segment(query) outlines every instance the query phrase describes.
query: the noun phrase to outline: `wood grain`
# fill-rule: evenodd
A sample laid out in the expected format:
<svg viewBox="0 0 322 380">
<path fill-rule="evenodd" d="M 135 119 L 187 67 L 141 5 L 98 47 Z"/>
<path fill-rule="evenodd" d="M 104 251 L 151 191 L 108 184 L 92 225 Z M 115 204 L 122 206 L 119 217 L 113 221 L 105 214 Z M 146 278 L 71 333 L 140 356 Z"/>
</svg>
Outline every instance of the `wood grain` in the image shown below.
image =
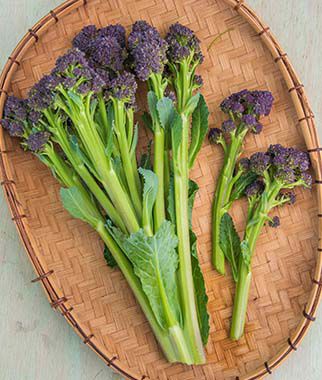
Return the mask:
<svg viewBox="0 0 322 380">
<path fill-rule="evenodd" d="M 61 322 L 57 316 L 51 313 L 44 297 L 39 297 L 39 290 L 37 285 L 31 286 L 28 282 L 31 277 L 31 273 L 30 268 L 22 252 L 16 252 L 19 250 L 14 228 L 10 222 L 6 225 L 2 224 L 1 229 L 1 264 L 2 262 L 0 283 L 1 289 L 7 289 L 1 293 L 1 299 L 3 307 L 1 309 L 1 323 L 5 323 L 4 328 L 0 328 L 0 340 L 9 343 L 3 347 L 9 347 L 6 352 L 0 351 L 0 367 L 5 371 L 0 374 L 4 376 L 4 380 L 20 378 L 23 373 L 26 379 L 37 379 L 43 378 L 42 374 L 46 374 L 45 378 L 50 379 L 92 379 L 97 375 L 97 379 L 109 378 L 109 370 L 102 365 L 85 347 L 81 347 L 79 339 L 73 335 L 66 325 Z M 279 33 L 274 28 L 277 22 L 276 19 L 272 20 L 265 16 L 267 11 L 273 17 L 272 9 L 267 6 L 266 2 L 254 2 L 255 3 L 262 3 L 263 9 L 268 8 L 262 11 L 257 7 L 258 13 L 263 15 L 275 33 L 279 36 L 282 43 L 284 45 L 296 67 L 300 72 L 302 78 L 306 78 L 297 65 L 297 60 L 293 58 L 291 54 L 296 54 L 298 48 L 302 52 L 298 42 L 294 53 L 290 49 L 295 46 L 290 37 L 294 38 L 294 31 L 295 25 L 291 28 L 291 34 L 288 38 L 289 48 L 286 41 L 283 43 L 282 35 L 285 30 L 285 19 Z M 322 98 L 317 96 L 318 92 L 317 89 L 321 88 L 317 83 L 318 75 L 314 76 L 314 66 L 318 71 L 318 64 L 314 65 L 310 64 L 310 70 L 306 70 L 308 79 L 313 78 L 311 82 L 314 92 L 314 86 L 316 89 L 316 98 L 310 97 L 314 106 Z M 46 334 L 54 339 L 55 343 L 56 351 L 50 351 L 41 338 L 41 327 L 43 323 L 47 329 Z M 297 369 L 296 374 L 299 379 L 305 379 L 313 380 L 317 379 L 316 375 L 321 372 L 317 369 L 317 360 L 311 367 L 318 371 L 309 376 L 307 367 L 301 362 L 306 371 L 303 377 L 299 376 Z M 276 378 L 285 380 L 295 378 L 286 372 L 289 362 L 285 366 L 274 375 Z M 300 27 L 299 41 L 303 36 L 303 46 L 307 47 L 307 36 Z M 12 38 L 12 25 L 5 26 L 9 39 L 3 38 L 2 43 Z M 302 4 L 298 10 L 300 19 L 306 10 L 303 2 L 296 2 Z M 26 313 L 23 312 L 28 304 L 30 307 L 30 313 L 31 319 L 26 320 Z M 10 325 L 15 318 L 17 318 L 16 329 L 13 335 Z M 19 302 L 19 297 L 18 293 L 19 285 L 21 286 L 21 293 L 25 298 L 25 302 Z M 27 339 L 31 337 L 31 340 L 25 344 L 21 344 L 21 334 Z M 46 10 L 55 5 L 53 1 L 42 1 L 43 8 L 45 3 L 50 3 Z M 35 351 L 25 353 L 25 347 L 35 347 Z M 313 12 L 306 16 L 310 18 L 310 22 L 314 24 L 314 14 Z M 8 255 L 13 259 L 12 264 L 15 268 L 10 267 L 10 261 Z M 304 359 L 303 350 L 301 346 L 301 361 Z M 24 26 L 22 30 L 25 31 L 32 22 Z M 22 358 L 17 366 L 16 356 Z M 24 322 L 18 319 L 18 315 L 23 316 Z M 25 280 L 20 285 L 19 276 Z M 8 54 L 13 46 L 7 46 Z M 307 86 L 309 94 L 311 94 L 311 86 Z M 295 26 L 303 25 L 303 20 Z M 6 51 L 6 47 L 2 47 L 1 52 Z M 1 220 L 8 220 L 9 218 L 4 216 Z M 56 330 L 52 330 L 51 324 L 53 324 Z M 24 15 L 17 19 L 24 20 Z M 92 363 L 98 364 L 93 369 Z M 35 6 L 36 1 L 33 1 L 33 9 Z M 312 47 L 317 41 L 312 41 Z M 80 365 L 80 355 L 83 355 Z M 296 355 L 291 360 L 296 361 Z M 50 372 L 52 377 L 48 377 L 48 372 Z M 5 235 L 13 236 L 11 239 Z M 84 354 L 89 359 L 84 359 Z M 58 369 L 56 363 L 60 363 Z M 18 26 L 21 28 L 22 21 Z M 316 2 L 316 9 L 319 7 Z M 287 9 L 287 5 L 282 5 Z M 321 60 L 316 60 L 317 64 Z M 276 7 L 274 13 L 276 16 Z M 310 55 L 313 52 L 309 50 Z M 304 83 L 308 82 L 303 79 Z M 292 10 L 294 15 L 294 7 Z M 24 4 L 31 3 L 31 1 Z M 35 18 L 38 19 L 39 15 Z M 77 367 L 76 371 L 73 370 Z"/>
</svg>

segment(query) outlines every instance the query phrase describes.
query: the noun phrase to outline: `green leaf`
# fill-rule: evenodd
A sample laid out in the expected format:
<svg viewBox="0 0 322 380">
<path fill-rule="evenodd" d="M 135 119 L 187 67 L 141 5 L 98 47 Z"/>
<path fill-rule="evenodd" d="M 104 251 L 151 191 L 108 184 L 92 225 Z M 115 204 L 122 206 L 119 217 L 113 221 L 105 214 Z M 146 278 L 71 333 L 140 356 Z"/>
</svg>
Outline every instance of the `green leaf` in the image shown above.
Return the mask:
<svg viewBox="0 0 322 380">
<path fill-rule="evenodd" d="M 190 179 L 189 182 L 188 199 L 189 217 L 189 224 L 191 229 L 192 223 L 192 215 L 195 197 L 196 194 L 199 189 L 199 187 L 197 183 Z"/>
<path fill-rule="evenodd" d="M 134 132 L 133 136 L 130 150 L 130 154 L 131 158 L 134 158 L 136 153 L 136 149 L 138 141 L 138 124 L 135 124 L 134 128 Z"/>
<path fill-rule="evenodd" d="M 83 101 L 82 97 L 73 91 L 71 90 L 69 90 L 68 93 L 68 97 L 77 105 L 81 108 L 83 107 Z"/>
<path fill-rule="evenodd" d="M 108 266 L 112 268 L 114 268 L 118 266 L 117 263 L 114 258 L 110 251 L 106 245 L 104 245 L 104 257 Z"/>
<path fill-rule="evenodd" d="M 172 175 L 170 178 L 170 183 L 168 195 L 168 204 L 167 208 L 168 214 L 169 217 L 171 222 L 175 225 L 176 223 L 175 203 L 174 184 L 174 179 Z"/>
<path fill-rule="evenodd" d="M 101 219 L 99 212 L 95 204 L 91 198 L 81 191 L 76 187 L 69 188 L 61 188 L 60 193 L 61 200 L 64 207 L 73 217 L 81 220 L 85 222 L 90 224 L 94 228 L 96 228 L 97 224 Z"/>
<path fill-rule="evenodd" d="M 141 168 L 139 168 L 139 172 L 144 179 L 143 196 L 143 212 L 142 217 L 143 225 L 147 225 L 152 226 L 152 212 L 154 204 L 155 203 L 158 189 L 158 178 L 156 174 L 152 171 Z"/>
<path fill-rule="evenodd" d="M 247 268 L 248 272 L 250 271 L 251 259 L 251 253 L 248 242 L 247 240 L 243 240 L 240 244 L 241 254 L 241 256 Z"/>
<path fill-rule="evenodd" d="M 157 109 L 160 122 L 161 126 L 166 130 L 168 130 L 169 129 L 174 117 L 175 110 L 173 102 L 170 98 L 166 97 L 161 98 L 157 103 Z"/>
<path fill-rule="evenodd" d="M 153 123 L 158 123 L 159 119 L 158 120 L 157 104 L 158 100 L 156 95 L 153 91 L 149 91 L 147 96 L 149 112 L 153 122 L 151 126 L 152 127 L 152 131 L 154 130 Z"/>
<path fill-rule="evenodd" d="M 209 322 L 209 315 L 207 309 L 208 297 L 206 293 L 205 283 L 203 275 L 201 270 L 197 252 L 197 241 L 196 236 L 192 230 L 190 230 L 191 257 L 192 268 L 192 272 L 194 284 L 195 295 L 197 310 L 198 319 L 202 340 L 204 345 L 206 345 L 208 340 L 210 327 Z"/>
<path fill-rule="evenodd" d="M 144 112 L 142 115 L 142 120 L 147 128 L 153 132 L 153 124 L 152 119 L 149 113 L 148 112 Z"/>
<path fill-rule="evenodd" d="M 200 97 L 200 95 L 202 94 L 198 93 L 191 97 L 187 103 L 185 110 L 185 114 L 189 117 L 194 111 L 198 104 Z"/>
<path fill-rule="evenodd" d="M 168 221 L 164 221 L 155 235 L 150 237 L 146 235 L 142 229 L 135 233 L 126 239 L 120 237 L 119 232 L 115 239 L 120 242 L 126 255 L 133 265 L 134 271 L 140 280 L 144 291 L 148 299 L 155 316 L 158 322 L 162 328 L 168 328 L 168 316 L 171 315 L 175 317 L 177 321 L 181 320 L 180 306 L 176 278 L 176 273 L 179 262 L 178 255 L 176 249 L 178 242 L 172 223 Z"/>
<path fill-rule="evenodd" d="M 178 155 L 179 149 L 182 139 L 182 130 L 183 126 L 182 119 L 181 115 L 177 112 L 175 110 L 174 115 L 172 122 L 171 131 L 172 146 L 173 156 L 174 159 L 178 159 Z"/>
<path fill-rule="evenodd" d="M 220 246 L 223 252 L 231 267 L 234 280 L 237 282 L 238 274 L 238 262 L 241 252 L 240 238 L 236 231 L 233 221 L 231 217 L 228 213 L 225 213 L 221 219 L 220 230 Z"/>
<path fill-rule="evenodd" d="M 193 110 L 192 118 L 191 141 L 189 149 L 189 168 L 192 168 L 198 153 L 200 151 L 203 142 L 208 130 L 208 123 L 209 111 L 206 103 L 203 96 L 200 95 L 198 104 L 194 111 Z"/>
<path fill-rule="evenodd" d="M 246 188 L 257 179 L 258 176 L 254 173 L 252 172 L 248 172 L 244 174 L 236 181 L 236 182 L 233 188 L 233 190 L 230 197 L 230 202 L 237 200 L 244 196 Z"/>
</svg>

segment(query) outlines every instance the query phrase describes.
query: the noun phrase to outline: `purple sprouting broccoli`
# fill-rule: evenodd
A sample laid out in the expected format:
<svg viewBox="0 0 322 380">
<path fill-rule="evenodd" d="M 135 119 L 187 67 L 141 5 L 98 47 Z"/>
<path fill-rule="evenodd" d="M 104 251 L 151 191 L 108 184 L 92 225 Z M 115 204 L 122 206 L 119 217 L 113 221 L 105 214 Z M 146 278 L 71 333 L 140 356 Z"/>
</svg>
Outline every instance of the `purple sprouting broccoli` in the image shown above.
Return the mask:
<svg viewBox="0 0 322 380">
<path fill-rule="evenodd" d="M 28 107 L 26 101 L 18 98 L 14 96 L 9 96 L 7 99 L 4 110 L 4 118 L 0 122 L 1 126 L 8 131 L 9 135 L 13 137 L 21 137 L 25 134 L 26 122 L 28 114 Z"/>
<path fill-rule="evenodd" d="M 126 48 L 126 32 L 124 27 L 120 24 L 116 24 L 112 25 L 108 25 L 108 26 L 103 28 L 99 31 L 99 35 L 109 37 L 116 38 L 117 41 L 122 48 Z"/>
<path fill-rule="evenodd" d="M 276 228 L 280 226 L 281 222 L 278 216 L 270 217 L 269 215 L 275 207 L 279 207 L 285 204 L 294 204 L 295 200 L 294 188 L 299 187 L 310 188 L 312 182 L 312 178 L 308 171 L 310 167 L 310 161 L 307 153 L 295 148 L 290 148 L 278 144 L 270 146 L 266 152 L 259 152 L 252 155 L 250 159 L 249 173 L 254 172 L 258 176 L 253 182 L 246 187 L 245 192 L 248 199 L 248 209 L 246 227 L 244 237 L 240 244 L 240 254 L 238 258 L 239 262 L 237 278 L 237 288 L 235 297 L 231 331 L 230 335 L 232 339 L 237 340 L 241 337 L 243 333 L 249 287 L 250 282 L 249 277 L 251 274 L 251 260 L 254 253 L 257 240 L 260 235 L 262 227 L 268 222 L 269 226 Z"/>
<path fill-rule="evenodd" d="M 49 140 L 50 138 L 50 133 L 45 131 L 40 131 L 38 132 L 34 132 L 29 135 L 25 142 L 27 149 L 33 152 L 38 153 L 42 151 Z"/>
<path fill-rule="evenodd" d="M 196 69 L 204 60 L 200 45 L 200 41 L 192 30 L 185 26 L 179 23 L 176 23 L 171 25 L 165 39 L 168 46 L 167 53 L 167 57 L 168 61 L 167 65 L 168 77 L 176 93 L 177 101 L 177 106 L 179 113 L 184 112 L 188 115 L 191 111 L 189 108 L 189 101 L 193 95 L 193 91 L 198 90 L 203 84 L 202 77 L 196 73 Z"/>
<path fill-rule="evenodd" d="M 86 26 L 82 30 L 73 40 L 73 46 L 83 52 L 88 60 L 89 65 L 96 70 L 99 75 L 107 82 L 109 81 L 110 77 L 123 70 L 126 58 L 127 58 L 125 29 L 122 25 L 118 24 L 114 25 L 110 25 L 102 29 L 98 29 L 93 25 Z"/>
<path fill-rule="evenodd" d="M 200 42 L 192 30 L 185 26 L 179 23 L 176 23 L 170 26 L 169 31 L 166 37 L 166 40 L 169 46 L 168 48 L 167 55 L 170 63 L 175 64 L 182 62 L 184 60 L 188 59 L 190 64 L 202 63 L 204 58 L 200 47 Z"/>
<path fill-rule="evenodd" d="M 86 54 L 89 53 L 90 48 L 93 41 L 98 35 L 99 32 L 95 25 L 88 25 L 83 28 L 74 38 L 72 43 L 74 47 L 82 51 Z"/>
<path fill-rule="evenodd" d="M 278 216 L 274 216 L 270 221 L 269 219 L 269 226 L 273 228 L 276 228 L 280 226 L 280 218 Z"/>
<path fill-rule="evenodd" d="M 241 153 L 244 140 L 249 131 L 255 134 L 261 133 L 263 126 L 260 121 L 260 117 L 269 115 L 273 102 L 273 95 L 268 91 L 250 91 L 246 89 L 232 94 L 221 102 L 220 107 L 223 112 L 228 115 L 228 119 L 223 122 L 221 130 L 223 134 L 219 141 L 224 150 L 225 158 L 224 163 L 215 193 L 213 211 L 213 264 L 218 271 L 223 274 L 225 273 L 225 259 L 220 244 L 220 227 L 222 215 L 221 211 L 229 202 L 232 190 L 231 183 L 238 183 L 245 178 L 249 180 L 248 176 L 242 177 L 243 171 L 241 165 L 235 173 L 237 160 Z M 250 165 L 256 162 L 257 174 L 260 175 L 265 169 L 268 164 L 269 159 L 266 155 L 260 153 L 251 160 Z M 210 142 L 218 142 L 215 140 L 210 138 Z"/>
<path fill-rule="evenodd" d="M 134 74 L 125 71 L 120 74 L 112 80 L 109 87 L 107 91 L 107 96 L 111 98 L 116 99 L 124 103 L 127 108 L 135 108 L 135 98 L 137 87 L 137 85 Z"/>
<path fill-rule="evenodd" d="M 157 29 L 147 23 L 146 21 L 141 20 L 134 23 L 128 39 L 128 46 L 131 66 L 138 79 L 142 81 L 146 81 L 151 78 L 151 82 L 158 80 L 153 76 L 158 74 L 162 76 L 165 65 L 167 61 L 166 55 L 167 45 L 165 41 L 160 35 Z"/>
</svg>

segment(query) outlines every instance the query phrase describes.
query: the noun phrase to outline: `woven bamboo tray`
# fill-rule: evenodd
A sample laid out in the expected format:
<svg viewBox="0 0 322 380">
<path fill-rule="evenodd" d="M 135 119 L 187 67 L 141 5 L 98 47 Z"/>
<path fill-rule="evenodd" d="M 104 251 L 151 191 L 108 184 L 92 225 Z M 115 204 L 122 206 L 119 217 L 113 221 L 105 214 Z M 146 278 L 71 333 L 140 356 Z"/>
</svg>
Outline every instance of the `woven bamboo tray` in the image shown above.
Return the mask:
<svg viewBox="0 0 322 380">
<path fill-rule="evenodd" d="M 322 245 L 318 246 L 321 229 L 321 186 L 314 186 L 313 191 L 298 191 L 296 205 L 278 210 L 283 225 L 277 230 L 265 229 L 260 238 L 253 263 L 254 273 L 245 336 L 237 343 L 229 340 L 228 334 L 233 302 L 234 284 L 230 276 L 221 277 L 212 269 L 210 261 L 210 207 L 216 179 L 222 163 L 221 150 L 205 143 L 192 174 L 200 186 L 193 217 L 194 229 L 198 236 L 200 258 L 206 281 L 211 319 L 211 334 L 207 348 L 208 363 L 203 366 L 172 365 L 166 362 L 155 341 L 150 328 L 120 272 L 107 267 L 102 256 L 102 245 L 96 234 L 80 221 L 70 218 L 60 204 L 57 183 L 48 170 L 33 156 L 22 151 L 15 140 L 10 138 L 0 130 L 2 184 L 12 215 L 37 275 L 33 282 L 41 282 L 52 307 L 60 313 L 83 340 L 111 367 L 125 377 L 136 380 L 155 379 L 187 380 L 258 379 L 270 373 L 296 350 L 314 319 L 321 293 L 321 257 Z M 86 24 L 93 23 L 101 26 L 118 22 L 128 26 L 137 19 L 146 19 L 163 32 L 172 22 L 179 21 L 195 30 L 202 42 L 202 47 L 206 57 L 201 72 L 205 82 L 203 90 L 211 111 L 211 125 L 217 125 L 223 120 L 218 106 L 223 97 L 244 87 L 272 90 L 276 102 L 270 117 L 264 120 L 264 132 L 259 136 L 249 136 L 246 144 L 247 154 L 266 149 L 269 144 L 280 142 L 309 150 L 314 167 L 317 185 L 322 184 L 322 157 L 313 116 L 303 88 L 286 55 L 268 28 L 242 0 L 162 0 L 153 2 L 146 0 L 70 0 L 53 10 L 28 31 L 9 58 L 0 80 L 0 114 L 9 93 L 24 97 L 31 86 L 53 67 L 55 59 L 69 47 L 73 36 Z M 233 213 L 239 232 L 243 231 L 245 216 L 245 202 L 234 205 Z M 207 49 L 214 37 L 229 28 L 233 29 L 221 38 L 213 48 Z"/>
</svg>

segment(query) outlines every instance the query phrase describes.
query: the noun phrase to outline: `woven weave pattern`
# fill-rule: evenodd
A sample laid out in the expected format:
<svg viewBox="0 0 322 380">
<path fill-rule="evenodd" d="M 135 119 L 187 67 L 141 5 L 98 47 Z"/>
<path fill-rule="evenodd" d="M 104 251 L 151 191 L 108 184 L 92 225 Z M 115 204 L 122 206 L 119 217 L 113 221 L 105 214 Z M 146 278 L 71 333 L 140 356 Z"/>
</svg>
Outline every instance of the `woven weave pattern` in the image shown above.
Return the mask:
<svg viewBox="0 0 322 380">
<path fill-rule="evenodd" d="M 57 286 L 66 305 L 74 309 L 70 312 L 86 330 L 89 342 L 93 338 L 109 358 L 120 363 L 138 378 L 182 380 L 189 379 L 225 380 L 245 376 L 267 362 L 284 347 L 300 321 L 312 287 L 313 270 L 315 266 L 318 236 L 316 217 L 318 211 L 315 191 L 297 190 L 297 204 L 275 211 L 281 218 L 282 225 L 278 230 L 265 227 L 258 243 L 253 263 L 253 283 L 251 291 L 245 335 L 238 343 L 230 340 L 228 336 L 235 286 L 230 275 L 221 278 L 213 269 L 210 260 L 211 253 L 210 215 L 212 198 L 223 157 L 222 150 L 205 142 L 191 175 L 199 184 L 200 190 L 196 198 L 193 220 L 194 229 L 198 236 L 199 255 L 206 281 L 211 321 L 211 334 L 207 348 L 208 364 L 200 367 L 168 364 L 159 350 L 150 328 L 120 272 L 106 267 L 102 244 L 96 234 L 83 223 L 70 217 L 61 206 L 58 193 L 59 185 L 48 170 L 33 156 L 22 151 L 16 142 L 4 135 L 11 170 L 21 205 L 27 219 L 28 231 L 37 249 L 37 256 Z M 306 148 L 290 94 L 276 62 L 253 29 L 234 9 L 222 0 L 146 1 L 89 0 L 86 6 L 81 6 L 63 17 L 49 28 L 26 53 L 12 79 L 10 89 L 15 95 L 24 97 L 31 86 L 53 67 L 56 57 L 70 47 L 73 36 L 85 25 L 93 23 L 99 26 L 119 22 L 128 27 L 137 19 L 146 19 L 164 33 L 171 23 L 178 21 L 192 28 L 201 40 L 205 61 L 200 70 L 205 83 L 203 92 L 211 112 L 211 126 L 219 126 L 224 119 L 218 107 L 221 100 L 232 92 L 244 89 L 269 89 L 276 99 L 271 115 L 264 120 L 264 131 L 260 136 L 249 135 L 246 141 L 245 154 L 266 149 L 269 144 L 280 143 Z M 246 217 L 246 204 L 244 200 L 235 203 L 232 212 L 238 231 L 242 233 Z M 233 29 L 207 51 L 208 47 L 216 36 L 229 28 Z M 147 135 L 141 127 L 141 147 L 147 143 Z"/>
</svg>

